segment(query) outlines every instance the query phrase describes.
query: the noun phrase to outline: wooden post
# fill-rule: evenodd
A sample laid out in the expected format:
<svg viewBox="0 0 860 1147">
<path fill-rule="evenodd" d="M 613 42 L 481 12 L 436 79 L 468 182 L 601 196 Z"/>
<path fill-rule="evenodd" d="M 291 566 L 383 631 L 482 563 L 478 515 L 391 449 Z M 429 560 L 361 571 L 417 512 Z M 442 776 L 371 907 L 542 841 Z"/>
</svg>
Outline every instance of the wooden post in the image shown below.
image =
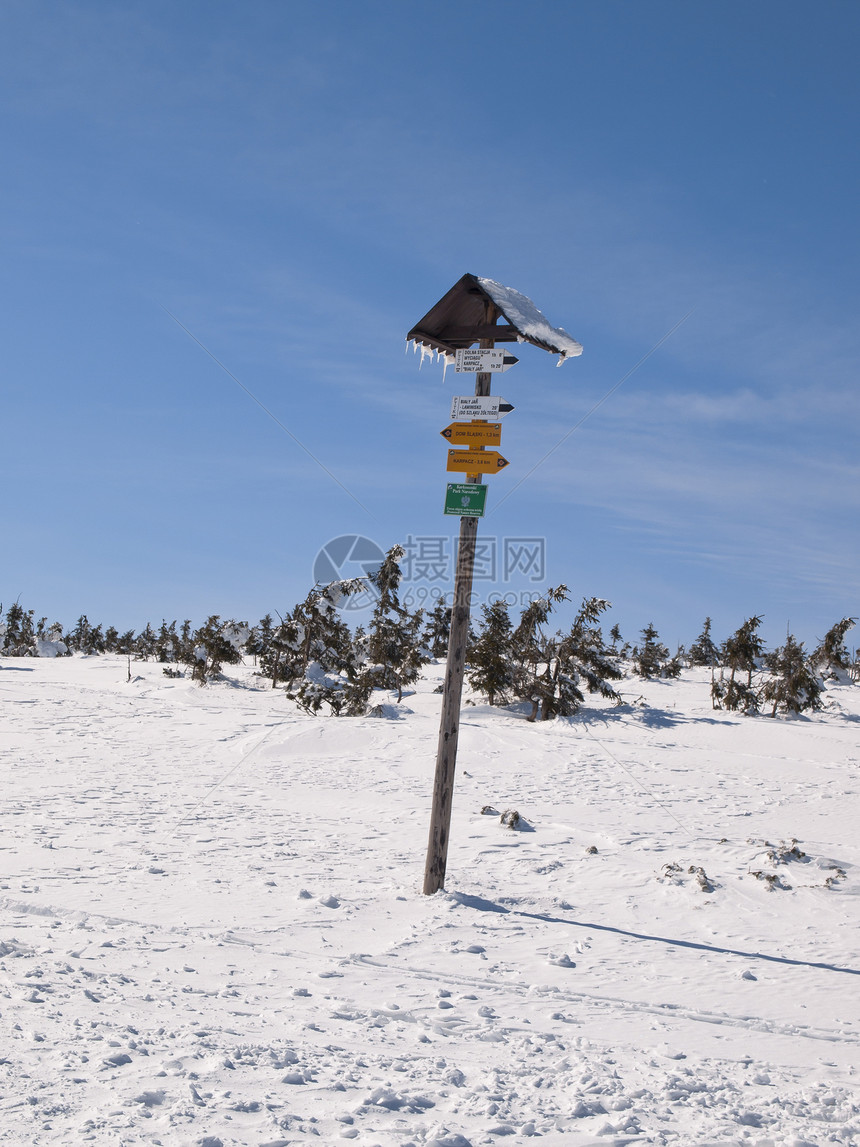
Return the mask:
<svg viewBox="0 0 860 1147">
<path fill-rule="evenodd" d="M 430 826 L 423 892 L 429 896 L 444 887 L 452 805 L 464 670 L 470 623 L 470 612 L 478 518 L 462 516 L 460 523 L 459 545 L 439 734 Z M 483 372 L 476 374 L 475 394 L 480 396 L 490 395 L 492 374 Z M 497 309 L 488 302 L 486 322 L 495 323 L 498 317 Z M 492 349 L 495 344 L 493 339 L 481 339 L 481 349 Z M 481 483 L 484 475 L 467 475 L 467 482 Z"/>
</svg>

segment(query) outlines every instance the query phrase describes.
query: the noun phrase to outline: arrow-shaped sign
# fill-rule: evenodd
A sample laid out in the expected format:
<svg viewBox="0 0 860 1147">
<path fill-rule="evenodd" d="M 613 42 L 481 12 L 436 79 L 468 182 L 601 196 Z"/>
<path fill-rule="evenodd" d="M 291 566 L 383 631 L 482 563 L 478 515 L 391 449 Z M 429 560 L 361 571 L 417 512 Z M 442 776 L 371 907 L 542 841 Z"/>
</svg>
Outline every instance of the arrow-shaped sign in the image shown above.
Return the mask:
<svg viewBox="0 0 860 1147">
<path fill-rule="evenodd" d="M 450 419 L 457 421 L 469 419 L 483 419 L 495 421 L 515 409 L 512 405 L 499 396 L 493 395 L 483 396 L 470 395 L 468 396 L 453 396 Z"/>
<path fill-rule="evenodd" d="M 510 463 L 496 450 L 455 450 L 448 450 L 447 472 L 482 473 L 497 472 Z"/>
<path fill-rule="evenodd" d="M 506 371 L 518 362 L 518 358 L 500 349 L 474 349 L 469 348 L 455 350 L 455 372 L 480 372 L 493 373 Z"/>
<path fill-rule="evenodd" d="M 478 422 L 454 422 L 439 433 L 453 444 L 462 444 L 470 446 L 500 446 L 502 428 L 501 423 Z"/>
</svg>

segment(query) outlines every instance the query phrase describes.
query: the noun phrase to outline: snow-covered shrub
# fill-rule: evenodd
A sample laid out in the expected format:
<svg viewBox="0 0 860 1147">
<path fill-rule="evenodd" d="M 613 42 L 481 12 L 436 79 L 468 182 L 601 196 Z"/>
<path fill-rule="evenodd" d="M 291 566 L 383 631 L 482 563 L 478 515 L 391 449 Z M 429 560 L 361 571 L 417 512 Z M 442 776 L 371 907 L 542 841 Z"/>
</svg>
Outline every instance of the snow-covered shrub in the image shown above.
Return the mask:
<svg viewBox="0 0 860 1147">
<path fill-rule="evenodd" d="M 231 621 L 221 622 L 219 615 L 211 615 L 203 625 L 192 634 L 191 647 L 184 653 L 184 660 L 192 667 L 192 678 L 202 685 L 220 674 L 224 664 L 237 664 L 242 660 L 236 634 L 248 628 Z"/>
<path fill-rule="evenodd" d="M 803 643 L 796 640 L 788 633 L 785 645 L 765 657 L 763 661 L 772 674 L 761 686 L 761 699 L 772 703 L 771 718 L 779 712 L 795 714 L 820 708 L 821 686 L 804 651 Z"/>
</svg>

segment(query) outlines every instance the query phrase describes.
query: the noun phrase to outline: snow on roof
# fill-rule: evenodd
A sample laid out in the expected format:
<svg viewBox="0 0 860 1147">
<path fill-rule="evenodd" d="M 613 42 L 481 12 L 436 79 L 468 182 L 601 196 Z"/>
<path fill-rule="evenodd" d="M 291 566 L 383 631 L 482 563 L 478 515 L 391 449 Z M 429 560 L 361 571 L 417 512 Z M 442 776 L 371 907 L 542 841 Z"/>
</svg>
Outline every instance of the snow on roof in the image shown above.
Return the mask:
<svg viewBox="0 0 860 1147">
<path fill-rule="evenodd" d="M 502 312 L 505 318 L 524 335 L 546 345 L 560 354 L 559 365 L 568 357 L 574 357 L 582 354 L 583 348 L 581 344 L 562 328 L 553 327 L 531 299 L 513 288 L 504 286 L 490 279 L 478 277 L 478 282 Z"/>
</svg>

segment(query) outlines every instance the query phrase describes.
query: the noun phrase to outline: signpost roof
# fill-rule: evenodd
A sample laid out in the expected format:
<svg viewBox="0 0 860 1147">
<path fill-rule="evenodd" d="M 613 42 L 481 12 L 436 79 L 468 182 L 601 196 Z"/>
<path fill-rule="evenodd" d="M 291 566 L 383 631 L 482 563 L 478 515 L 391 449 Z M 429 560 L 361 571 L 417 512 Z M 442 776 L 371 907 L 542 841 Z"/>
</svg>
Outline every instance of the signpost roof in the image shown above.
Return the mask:
<svg viewBox="0 0 860 1147">
<path fill-rule="evenodd" d="M 466 273 L 408 333 L 407 339 L 447 356 L 453 356 L 458 349 L 466 348 L 483 339 L 492 339 L 496 342 L 527 342 L 561 356 L 559 361 L 582 354 L 582 346 L 562 328 L 553 328 L 531 300 L 512 288 Z M 505 323 L 489 324 L 485 318 L 488 302 L 499 312 Z"/>
</svg>

